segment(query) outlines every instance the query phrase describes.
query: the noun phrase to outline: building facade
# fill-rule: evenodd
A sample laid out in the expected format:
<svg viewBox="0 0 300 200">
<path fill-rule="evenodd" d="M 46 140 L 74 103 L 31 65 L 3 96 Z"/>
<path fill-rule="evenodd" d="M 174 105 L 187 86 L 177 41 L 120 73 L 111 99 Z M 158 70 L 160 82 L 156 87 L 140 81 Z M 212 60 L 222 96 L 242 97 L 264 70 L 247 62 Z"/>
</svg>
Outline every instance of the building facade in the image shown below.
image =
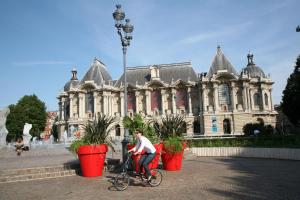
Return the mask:
<svg viewBox="0 0 300 200">
<path fill-rule="evenodd" d="M 239 74 L 222 52 L 219 46 L 208 73 L 196 74 L 190 62 L 154 65 L 127 68 L 128 95 L 128 117 L 138 112 L 147 119 L 155 119 L 159 120 L 166 115 L 184 115 L 187 126 L 187 135 L 191 136 L 200 135 L 216 136 L 229 135 L 238 135 L 243 134 L 243 126 L 248 123 L 261 122 L 275 126 L 276 120 L 276 112 L 273 107 L 272 96 L 272 86 L 273 82 L 270 77 L 265 75 L 262 69 L 253 62 L 253 54 L 247 54 L 248 63 Z M 124 73 L 117 81 L 112 79 L 105 65 L 99 60 L 95 58 L 90 68 L 81 81 L 77 79 L 77 70 L 72 70 L 71 80 L 65 84 L 64 91 L 59 94 L 59 118 L 58 125 L 60 134 L 67 130 L 71 133 L 82 129 L 82 125 L 100 114 L 116 116 L 115 130 L 111 131 L 111 136 L 122 139 L 124 133 L 122 123 L 124 115 Z"/>
</svg>

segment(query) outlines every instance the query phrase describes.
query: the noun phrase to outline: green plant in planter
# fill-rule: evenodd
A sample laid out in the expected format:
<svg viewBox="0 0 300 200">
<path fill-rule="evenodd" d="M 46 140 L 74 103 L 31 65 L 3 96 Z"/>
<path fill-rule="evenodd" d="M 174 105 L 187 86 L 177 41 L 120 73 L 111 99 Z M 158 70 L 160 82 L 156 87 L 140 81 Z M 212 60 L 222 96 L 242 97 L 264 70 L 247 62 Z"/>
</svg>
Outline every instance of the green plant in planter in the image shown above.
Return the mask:
<svg viewBox="0 0 300 200">
<path fill-rule="evenodd" d="M 182 145 L 183 138 L 181 137 L 176 136 L 174 137 L 170 137 L 164 140 L 164 146 L 167 153 L 171 153 L 171 154 L 175 153 L 180 152 L 183 150 L 183 143 Z"/>
<path fill-rule="evenodd" d="M 187 124 L 184 120 L 183 116 L 178 115 L 176 116 L 167 116 L 164 118 L 162 118 L 162 120 L 158 127 L 156 127 L 156 130 L 159 134 L 161 138 L 164 142 L 165 150 L 171 153 L 181 152 L 183 149 L 183 133 L 186 132 Z"/>
<path fill-rule="evenodd" d="M 88 121 L 88 123 L 84 125 L 83 126 L 83 127 L 85 134 L 81 139 L 73 141 L 70 147 L 70 150 L 76 153 L 80 146 L 87 145 L 91 145 L 106 144 L 114 150 L 112 138 L 110 137 L 109 133 L 112 128 L 113 128 L 112 124 L 114 123 L 115 119 L 115 117 L 111 117 L 104 115 L 100 115 L 92 121 Z"/>
<path fill-rule="evenodd" d="M 153 144 L 158 143 L 160 142 L 160 138 L 157 135 L 154 128 L 150 125 L 151 123 L 151 121 L 150 120 L 147 124 L 145 121 L 147 121 L 139 114 L 134 114 L 132 118 L 128 117 L 129 116 L 124 117 L 123 122 L 124 127 L 128 129 L 129 129 L 130 134 L 132 134 L 138 129 L 144 130 L 143 131 L 143 135 L 149 139 Z M 133 143 L 135 144 L 136 142 L 134 136 L 133 139 Z"/>
</svg>

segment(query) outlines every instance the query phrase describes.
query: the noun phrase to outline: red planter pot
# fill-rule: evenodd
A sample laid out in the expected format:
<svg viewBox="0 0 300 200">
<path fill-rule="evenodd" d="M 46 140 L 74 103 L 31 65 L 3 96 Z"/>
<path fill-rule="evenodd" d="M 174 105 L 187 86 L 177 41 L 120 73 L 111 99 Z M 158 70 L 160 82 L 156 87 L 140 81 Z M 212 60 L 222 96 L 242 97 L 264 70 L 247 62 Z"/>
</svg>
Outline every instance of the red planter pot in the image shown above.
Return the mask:
<svg viewBox="0 0 300 200">
<path fill-rule="evenodd" d="M 184 150 L 182 150 L 182 152 L 175 153 L 171 153 L 167 152 L 163 145 L 163 152 L 161 156 L 163 165 L 163 169 L 169 171 L 177 171 L 181 170 L 182 164 L 182 162 Z M 185 149 L 186 145 L 186 143 L 183 143 L 183 149 Z"/>
<path fill-rule="evenodd" d="M 161 143 L 159 144 L 154 144 L 154 146 L 156 150 L 156 155 L 154 159 L 150 162 L 148 166 L 149 166 L 149 169 L 156 169 L 158 167 L 159 159 L 160 158 L 163 146 Z M 138 162 L 139 162 L 141 156 L 142 155 L 146 153 L 143 150 L 141 154 L 141 155 L 137 155 L 132 155 L 132 158 L 134 162 L 135 170 L 137 172 L 139 172 L 139 166 Z M 128 150 L 132 149 L 135 145 L 128 144 L 128 146 L 127 144 Z M 144 173 L 144 170 L 143 171 Z"/>
<path fill-rule="evenodd" d="M 81 171 L 83 176 L 86 177 L 93 177 L 102 176 L 102 172 L 104 167 L 105 157 L 106 159 L 106 153 L 108 149 L 107 145 L 103 144 L 99 145 L 85 145 L 80 147 L 77 152 L 80 161 Z"/>
</svg>

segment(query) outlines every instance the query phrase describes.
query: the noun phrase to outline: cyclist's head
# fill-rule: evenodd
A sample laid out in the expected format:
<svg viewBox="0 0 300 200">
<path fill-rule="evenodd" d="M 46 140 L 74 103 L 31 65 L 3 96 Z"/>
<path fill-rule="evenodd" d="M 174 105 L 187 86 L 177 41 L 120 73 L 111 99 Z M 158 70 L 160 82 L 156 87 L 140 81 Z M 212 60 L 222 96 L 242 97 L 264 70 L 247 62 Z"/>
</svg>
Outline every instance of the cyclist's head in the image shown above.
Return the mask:
<svg viewBox="0 0 300 200">
<path fill-rule="evenodd" d="M 143 136 L 143 131 L 140 129 L 136 129 L 135 134 L 135 135 L 137 138 L 141 136 L 142 134 Z"/>
</svg>

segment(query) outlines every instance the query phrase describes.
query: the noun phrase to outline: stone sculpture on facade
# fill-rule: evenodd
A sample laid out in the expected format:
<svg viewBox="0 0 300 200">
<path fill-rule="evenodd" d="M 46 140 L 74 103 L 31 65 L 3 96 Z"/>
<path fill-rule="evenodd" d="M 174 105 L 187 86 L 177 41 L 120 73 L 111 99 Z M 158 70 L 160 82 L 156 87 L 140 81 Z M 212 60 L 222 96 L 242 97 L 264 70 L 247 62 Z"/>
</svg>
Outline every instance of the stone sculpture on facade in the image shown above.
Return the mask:
<svg viewBox="0 0 300 200">
<path fill-rule="evenodd" d="M 9 108 L 4 108 L 6 109 L 0 110 L 0 148 L 7 146 L 6 145 L 6 138 L 8 133 L 8 129 L 7 131 L 5 124 L 6 126 L 6 121 L 7 117 L 10 112 Z"/>
<path fill-rule="evenodd" d="M 32 124 L 26 123 L 25 124 L 23 130 L 23 135 L 24 147 L 27 148 L 25 147 L 29 148 L 30 144 L 30 141 L 32 137 L 29 133 L 30 129 L 32 128 Z"/>
</svg>

